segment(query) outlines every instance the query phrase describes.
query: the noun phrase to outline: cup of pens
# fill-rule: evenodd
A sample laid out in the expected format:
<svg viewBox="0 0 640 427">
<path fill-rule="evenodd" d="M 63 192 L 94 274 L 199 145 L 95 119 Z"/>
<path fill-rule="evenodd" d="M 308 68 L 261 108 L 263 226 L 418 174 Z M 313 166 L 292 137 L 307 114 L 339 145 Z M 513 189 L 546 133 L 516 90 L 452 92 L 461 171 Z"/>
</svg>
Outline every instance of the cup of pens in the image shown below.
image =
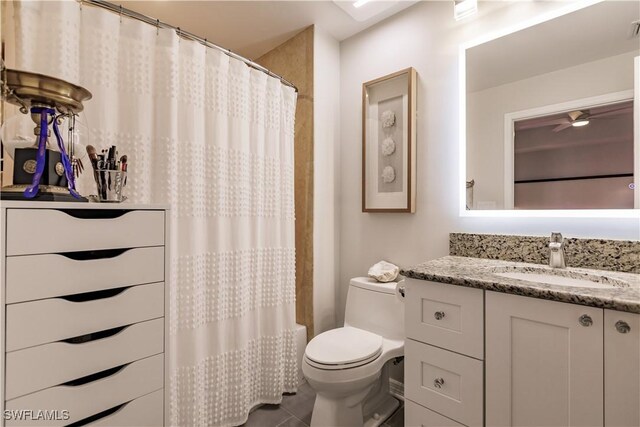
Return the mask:
<svg viewBox="0 0 640 427">
<path fill-rule="evenodd" d="M 112 146 L 108 149 L 99 154 L 92 145 L 88 145 L 87 150 L 93 168 L 94 176 L 97 188 L 97 200 L 100 202 L 123 202 L 126 198 L 123 194 L 123 190 L 126 185 L 127 175 L 127 156 L 123 155 L 118 160 L 118 154 L 116 150 L 116 146 Z"/>
</svg>

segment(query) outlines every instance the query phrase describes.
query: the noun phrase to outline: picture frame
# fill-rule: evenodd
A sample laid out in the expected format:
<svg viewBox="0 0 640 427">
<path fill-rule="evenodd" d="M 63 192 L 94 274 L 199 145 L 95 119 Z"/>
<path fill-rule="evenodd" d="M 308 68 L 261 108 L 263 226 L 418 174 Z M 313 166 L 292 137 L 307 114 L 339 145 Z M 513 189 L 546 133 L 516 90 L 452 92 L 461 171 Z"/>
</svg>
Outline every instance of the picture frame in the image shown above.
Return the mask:
<svg viewBox="0 0 640 427">
<path fill-rule="evenodd" d="M 416 90 L 417 72 L 411 67 L 362 84 L 362 212 L 414 213 L 416 193 Z"/>
</svg>

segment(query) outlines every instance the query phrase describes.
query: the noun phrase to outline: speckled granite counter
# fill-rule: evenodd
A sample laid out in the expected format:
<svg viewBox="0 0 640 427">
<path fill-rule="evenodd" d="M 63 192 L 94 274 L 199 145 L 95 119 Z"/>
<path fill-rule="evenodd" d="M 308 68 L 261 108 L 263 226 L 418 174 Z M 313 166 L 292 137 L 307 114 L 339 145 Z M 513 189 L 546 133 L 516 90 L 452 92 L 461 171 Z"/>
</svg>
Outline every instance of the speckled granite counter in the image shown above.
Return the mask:
<svg viewBox="0 0 640 427">
<path fill-rule="evenodd" d="M 548 264 L 548 251 L 549 236 L 530 236 L 460 233 L 450 233 L 450 247 L 449 254 L 459 256 L 541 264 Z M 596 269 L 634 273 L 640 273 L 640 241 L 574 238 L 568 237 L 564 239 L 567 267 L 592 268 Z"/>
<path fill-rule="evenodd" d="M 566 268 L 555 272 L 569 278 L 586 278 L 586 274 L 600 276 L 603 282 L 610 283 L 614 287 L 600 288 L 572 287 L 539 283 L 517 279 L 502 277 L 495 274 L 513 271 L 527 271 L 543 272 L 552 268 L 544 265 L 455 256 L 446 256 L 441 258 L 425 262 L 414 267 L 401 270 L 401 274 L 407 277 L 444 283 L 557 301 L 636 313 L 640 313 L 640 275 L 636 274 L 576 268 Z"/>
</svg>

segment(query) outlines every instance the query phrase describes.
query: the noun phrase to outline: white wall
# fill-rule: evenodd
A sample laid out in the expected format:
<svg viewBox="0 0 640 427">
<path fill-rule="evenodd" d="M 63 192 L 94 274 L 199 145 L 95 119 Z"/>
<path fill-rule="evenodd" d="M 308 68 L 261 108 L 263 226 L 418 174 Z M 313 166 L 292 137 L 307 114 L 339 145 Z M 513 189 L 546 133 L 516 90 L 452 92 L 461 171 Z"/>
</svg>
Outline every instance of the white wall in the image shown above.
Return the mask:
<svg viewBox="0 0 640 427">
<path fill-rule="evenodd" d="M 314 331 L 316 335 L 336 326 L 336 286 L 338 282 L 339 248 L 338 231 L 340 168 L 339 162 L 340 124 L 340 101 L 339 97 L 340 79 L 340 47 L 338 42 L 316 25 L 314 35 L 314 229 L 313 233 L 314 273 L 313 299 L 314 307 Z"/>
<path fill-rule="evenodd" d="M 509 5 L 479 2 L 480 14 L 456 23 L 453 18 L 452 1 L 440 2 L 422 2 L 364 32 L 341 43 L 341 117 L 340 178 L 341 184 L 340 231 L 340 301 L 337 311 L 339 325 L 343 320 L 348 278 L 365 274 L 369 266 L 382 259 L 407 266 L 445 255 L 448 251 L 448 233 L 453 232 L 471 232 L 546 235 L 560 230 L 566 236 L 640 239 L 640 222 L 636 219 L 545 218 L 483 218 L 459 216 L 458 152 L 458 47 L 461 43 L 553 9 L 565 6 L 566 2 L 517 2 Z M 417 208 L 415 214 L 366 214 L 361 212 L 361 83 L 410 66 L 416 68 L 418 74 L 417 161 Z"/>
<path fill-rule="evenodd" d="M 616 92 L 633 89 L 633 78 L 634 58 L 639 52 L 629 52 L 622 54 L 579 65 L 467 94 L 467 129 L 469 134 L 467 149 L 467 180 L 475 179 L 474 194 L 474 203 L 485 201 L 495 202 L 497 209 L 504 208 L 504 114 L 540 107 Z"/>
</svg>

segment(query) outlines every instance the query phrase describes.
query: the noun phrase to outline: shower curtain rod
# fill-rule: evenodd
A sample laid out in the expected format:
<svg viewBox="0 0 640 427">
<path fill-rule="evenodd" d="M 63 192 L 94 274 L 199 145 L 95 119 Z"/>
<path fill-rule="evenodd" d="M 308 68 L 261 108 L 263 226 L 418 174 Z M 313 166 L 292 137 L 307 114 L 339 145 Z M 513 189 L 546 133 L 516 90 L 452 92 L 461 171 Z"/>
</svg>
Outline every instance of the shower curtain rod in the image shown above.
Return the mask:
<svg viewBox="0 0 640 427">
<path fill-rule="evenodd" d="M 77 0 L 81 5 L 86 4 L 102 8 L 118 14 L 124 16 L 132 18 L 160 28 L 173 29 L 179 37 L 195 41 L 204 45 L 207 47 L 216 49 L 235 59 L 242 61 L 248 66 L 264 73 L 270 76 L 280 80 L 282 84 L 292 88 L 298 93 L 298 88 L 292 83 L 281 76 L 275 73 L 247 58 L 235 53 L 228 49 L 224 48 L 194 34 L 159 20 L 112 3 L 104 0 Z"/>
</svg>

